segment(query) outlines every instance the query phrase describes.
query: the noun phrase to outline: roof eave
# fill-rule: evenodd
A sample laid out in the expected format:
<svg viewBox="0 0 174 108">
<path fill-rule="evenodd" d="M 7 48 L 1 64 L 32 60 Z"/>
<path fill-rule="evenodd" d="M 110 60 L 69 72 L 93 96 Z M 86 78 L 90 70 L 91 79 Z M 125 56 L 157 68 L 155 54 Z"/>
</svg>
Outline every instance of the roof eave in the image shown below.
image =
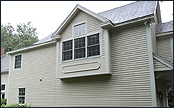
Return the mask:
<svg viewBox="0 0 174 108">
<path fill-rule="evenodd" d="M 137 22 L 143 21 L 147 21 L 148 20 L 152 22 L 155 22 L 154 15 L 155 14 L 151 14 L 146 16 L 133 19 L 119 23 L 112 24 L 111 22 L 102 23 L 100 26 L 103 28 L 106 27 L 113 27 L 113 28 L 122 26 L 130 24 Z"/>
<path fill-rule="evenodd" d="M 167 31 L 169 32 L 158 33 L 157 32 L 156 37 L 159 37 L 169 35 L 173 35 L 173 31 Z"/>
<path fill-rule="evenodd" d="M 49 41 L 49 42 L 38 44 L 31 46 L 19 49 L 7 52 L 5 53 L 9 55 L 16 53 L 27 50 L 35 48 L 46 45 L 51 44 L 57 42 L 55 41 Z"/>
</svg>

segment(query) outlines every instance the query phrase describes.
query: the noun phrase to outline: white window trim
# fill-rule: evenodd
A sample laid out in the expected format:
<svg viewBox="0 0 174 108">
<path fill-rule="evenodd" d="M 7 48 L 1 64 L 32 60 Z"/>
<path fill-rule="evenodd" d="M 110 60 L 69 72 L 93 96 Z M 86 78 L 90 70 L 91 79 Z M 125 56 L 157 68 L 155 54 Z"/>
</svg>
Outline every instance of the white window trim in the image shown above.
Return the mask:
<svg viewBox="0 0 174 108">
<path fill-rule="evenodd" d="M 22 105 L 26 104 L 26 89 L 27 91 L 26 87 L 18 87 L 17 90 L 17 103 L 19 103 L 19 89 L 21 88 L 25 88 L 25 100 L 24 104 L 20 104 Z"/>
<path fill-rule="evenodd" d="M 14 55 L 13 68 L 13 70 L 20 70 L 22 69 L 22 65 L 23 59 L 23 54 L 21 53 L 19 54 Z M 17 68 L 15 69 L 15 56 L 17 56 L 20 55 L 22 56 L 21 59 L 21 68 Z"/>
<path fill-rule="evenodd" d="M 5 85 L 5 90 L 1 90 L 1 93 L 5 94 L 5 99 L 7 97 L 6 94 L 6 83 L 1 83 L 1 85 Z M 2 100 L 2 96 L 1 94 L 1 98 Z"/>
<path fill-rule="evenodd" d="M 61 60 L 60 64 L 70 62 L 82 60 L 86 59 L 90 59 L 98 57 L 102 57 L 102 31 L 98 31 L 90 33 L 80 36 L 76 37 L 63 40 L 61 40 L 61 43 L 60 54 L 61 52 L 60 57 L 60 62 Z M 93 56 L 87 57 L 87 36 L 93 35 L 96 34 L 99 33 L 99 37 L 100 51 L 100 55 Z M 80 58 L 74 59 L 74 39 L 80 38 L 84 37 L 85 37 L 85 57 L 84 58 Z M 72 42 L 73 46 L 73 52 L 72 56 L 73 56 L 71 60 L 68 60 L 62 61 L 62 52 L 63 42 L 68 41 L 70 40 L 73 40 L 73 44 Z"/>
<path fill-rule="evenodd" d="M 87 21 L 83 21 L 72 25 L 72 38 L 74 38 L 82 36 L 87 34 L 87 29 L 88 31 L 87 26 Z M 85 33 L 77 36 L 75 36 L 74 27 L 78 25 L 82 24 L 85 23 Z"/>
</svg>

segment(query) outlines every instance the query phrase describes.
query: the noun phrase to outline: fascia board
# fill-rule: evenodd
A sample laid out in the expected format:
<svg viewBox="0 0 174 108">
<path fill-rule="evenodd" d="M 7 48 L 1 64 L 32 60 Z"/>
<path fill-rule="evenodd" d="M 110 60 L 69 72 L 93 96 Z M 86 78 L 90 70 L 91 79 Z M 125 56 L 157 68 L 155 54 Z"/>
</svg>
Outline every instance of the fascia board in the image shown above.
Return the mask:
<svg viewBox="0 0 174 108">
<path fill-rule="evenodd" d="M 168 31 L 170 32 L 165 32 L 156 34 L 156 37 L 164 36 L 173 34 L 173 31 Z"/>
<path fill-rule="evenodd" d="M 66 18 L 61 24 L 58 28 L 53 34 L 51 37 L 55 35 L 60 33 L 64 27 L 68 24 L 78 11 L 79 9 L 84 12 L 91 15 L 92 16 L 104 22 L 109 21 L 109 20 L 103 17 L 102 16 L 95 13 L 91 11 L 86 8 L 81 6 L 82 5 L 77 4 L 74 8 Z"/>
<path fill-rule="evenodd" d="M 55 41 L 50 41 L 52 42 L 43 43 L 32 46 L 27 47 L 15 50 L 7 52 L 5 53 L 8 54 L 10 54 L 8 55 L 15 53 L 26 50 L 31 49 L 45 45 L 52 44 L 50 43 L 55 43 Z"/>
<path fill-rule="evenodd" d="M 119 27 L 124 25 L 131 24 L 137 22 L 148 20 L 150 20 L 152 22 L 156 21 L 154 19 L 154 14 L 152 14 L 144 17 L 142 17 L 130 20 L 120 23 L 115 24 L 113 27 Z"/>
<path fill-rule="evenodd" d="M 173 69 L 173 64 L 161 57 L 154 53 L 153 54 L 153 58 L 167 66 L 172 69 Z"/>
<path fill-rule="evenodd" d="M 149 20 L 153 22 L 155 21 L 154 18 L 154 14 L 153 14 L 143 17 L 138 18 L 127 21 L 121 23 L 117 23 L 113 25 L 112 23 L 108 21 L 100 24 L 100 25 L 102 28 L 107 27 L 113 27 L 114 28 L 126 25 L 131 24 L 137 22 Z"/>
</svg>

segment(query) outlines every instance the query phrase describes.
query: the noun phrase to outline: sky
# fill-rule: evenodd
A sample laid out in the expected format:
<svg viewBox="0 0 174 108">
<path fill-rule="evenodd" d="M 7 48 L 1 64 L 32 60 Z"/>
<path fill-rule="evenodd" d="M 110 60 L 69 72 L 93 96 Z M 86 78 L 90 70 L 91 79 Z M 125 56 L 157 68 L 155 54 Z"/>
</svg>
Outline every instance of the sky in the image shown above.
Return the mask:
<svg viewBox="0 0 174 108">
<path fill-rule="evenodd" d="M 84 7 L 96 13 L 102 12 L 108 10 L 125 5 L 136 1 L 1 1 L 1 24 L 6 25 L 10 22 L 14 28 L 16 28 L 18 24 L 23 23 L 27 24 L 27 22 L 31 21 L 32 26 L 37 28 L 36 32 L 38 33 L 37 35 L 39 39 L 39 40 L 49 35 L 49 34 L 54 32 L 60 25 L 73 9 L 77 4 L 79 4 Z M 162 1 L 164 2 L 160 2 L 161 15 L 163 24 L 165 22 L 167 22 L 173 20 L 173 1 Z"/>
</svg>

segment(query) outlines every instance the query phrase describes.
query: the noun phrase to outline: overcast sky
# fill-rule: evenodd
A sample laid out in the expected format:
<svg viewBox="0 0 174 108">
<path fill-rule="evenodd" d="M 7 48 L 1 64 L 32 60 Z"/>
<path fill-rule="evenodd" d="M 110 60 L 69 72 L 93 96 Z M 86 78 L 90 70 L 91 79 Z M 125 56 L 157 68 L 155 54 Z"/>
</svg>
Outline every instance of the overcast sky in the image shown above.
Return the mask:
<svg viewBox="0 0 174 108">
<path fill-rule="evenodd" d="M 52 32 L 53 33 L 60 25 L 72 10 L 76 5 L 77 4 L 79 4 L 96 13 L 102 12 L 111 9 L 125 5 L 133 2 L 135 1 L 1 1 L 1 24 L 6 25 L 10 22 L 13 26 L 15 29 L 17 26 L 17 24 L 22 23 L 26 23 L 30 21 L 31 21 L 32 25 L 37 28 L 38 38 L 41 39 L 47 36 Z M 161 12 L 162 22 L 167 22 L 173 20 L 173 1 L 164 1 L 161 3 L 160 1 L 160 6 Z"/>
</svg>

